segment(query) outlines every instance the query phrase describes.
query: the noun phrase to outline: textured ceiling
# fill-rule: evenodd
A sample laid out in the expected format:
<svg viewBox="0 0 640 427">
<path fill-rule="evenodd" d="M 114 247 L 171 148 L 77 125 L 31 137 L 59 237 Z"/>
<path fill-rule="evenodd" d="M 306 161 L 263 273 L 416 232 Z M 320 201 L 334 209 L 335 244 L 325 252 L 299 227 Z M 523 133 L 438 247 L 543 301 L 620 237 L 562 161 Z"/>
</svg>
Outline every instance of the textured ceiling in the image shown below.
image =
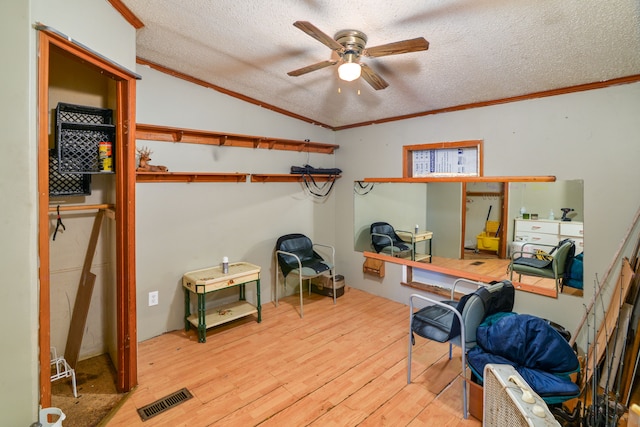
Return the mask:
<svg viewBox="0 0 640 427">
<path fill-rule="evenodd" d="M 137 32 L 137 53 L 138 57 L 331 127 L 338 127 L 469 104 L 495 100 L 640 74 L 640 2 L 633 0 L 435 0 L 426 1 L 368 0 L 286 0 L 267 1 L 245 0 L 121 0 L 145 25 Z M 337 65 L 296 77 L 287 76 L 287 72 L 332 58 L 332 50 L 292 25 L 297 20 L 308 21 L 330 36 L 343 29 L 358 29 L 368 36 L 367 47 L 419 37 L 427 38 L 429 50 L 398 55 L 362 59 L 390 84 L 385 90 L 373 90 L 362 78 L 350 83 L 337 79 Z"/>
</svg>

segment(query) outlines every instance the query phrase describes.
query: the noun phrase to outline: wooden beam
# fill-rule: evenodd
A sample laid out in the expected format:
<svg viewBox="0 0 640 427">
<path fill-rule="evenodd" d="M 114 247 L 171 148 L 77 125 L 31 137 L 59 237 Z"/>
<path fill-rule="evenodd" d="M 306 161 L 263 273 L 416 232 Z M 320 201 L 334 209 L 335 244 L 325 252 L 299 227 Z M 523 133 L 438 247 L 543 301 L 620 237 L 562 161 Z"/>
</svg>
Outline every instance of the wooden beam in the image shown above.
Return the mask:
<svg viewBox="0 0 640 427">
<path fill-rule="evenodd" d="M 39 326 L 38 330 L 39 362 L 40 406 L 45 407 L 51 406 L 50 355 L 49 350 L 51 345 L 50 334 L 50 265 L 49 220 L 47 208 L 49 204 L 49 143 L 48 139 L 49 131 L 49 113 L 48 105 L 49 99 L 49 73 L 50 45 L 48 36 L 43 32 L 39 32 L 38 49 L 38 168 L 38 244 L 39 266 L 38 270 L 39 286 L 38 299 L 39 307 L 38 314 Z"/>
<path fill-rule="evenodd" d="M 127 154 L 116 157 L 116 192 L 116 204 L 118 208 L 115 212 L 116 246 L 116 298 L 117 318 L 116 322 L 117 366 L 117 388 L 119 392 L 128 392 L 137 385 L 137 332 L 135 234 L 136 236 L 135 193 L 136 186 L 135 173 L 137 165 L 135 136 L 136 80 L 116 82 L 117 90 L 117 121 L 122 127 L 118 141 L 121 148 L 120 152 Z"/>
<path fill-rule="evenodd" d="M 124 17 L 126 21 L 130 23 L 136 30 L 144 27 L 144 23 L 120 0 L 108 0 L 115 9 Z"/>
<path fill-rule="evenodd" d="M 49 212 L 55 212 L 59 209 L 61 211 L 71 211 L 94 210 L 99 210 L 104 209 L 113 210 L 116 206 L 112 204 L 90 204 L 88 205 L 55 205 L 57 206 L 49 205 Z"/>
<path fill-rule="evenodd" d="M 84 263 L 82 272 L 76 297 L 64 354 L 66 360 L 73 369 L 75 370 L 78 359 L 90 304 L 93 288 L 95 283 L 96 275 L 90 272 L 104 215 L 104 211 L 99 210 L 95 218 Z"/>
</svg>

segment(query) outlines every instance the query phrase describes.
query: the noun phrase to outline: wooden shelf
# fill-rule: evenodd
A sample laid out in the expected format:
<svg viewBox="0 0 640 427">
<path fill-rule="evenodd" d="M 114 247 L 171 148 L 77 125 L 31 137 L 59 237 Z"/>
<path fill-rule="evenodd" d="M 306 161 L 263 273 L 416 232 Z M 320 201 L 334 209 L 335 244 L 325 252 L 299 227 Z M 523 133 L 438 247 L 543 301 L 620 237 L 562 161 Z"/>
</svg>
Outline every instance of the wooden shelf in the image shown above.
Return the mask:
<svg viewBox="0 0 640 427">
<path fill-rule="evenodd" d="M 303 175 L 299 174 L 251 174 L 251 182 L 303 182 Z M 339 176 L 334 175 L 314 174 L 313 179 L 317 182 L 323 182 L 333 180 L 340 178 L 340 174 Z"/>
<path fill-rule="evenodd" d="M 184 172 L 136 172 L 136 182 L 176 182 L 180 183 L 201 182 L 246 182 L 249 174 L 245 173 L 218 173 Z M 251 182 L 302 182 L 303 176 L 299 174 L 251 174 Z M 324 182 L 340 178 L 340 176 L 319 174 L 312 176 L 316 182 Z"/>
<path fill-rule="evenodd" d="M 104 209 L 109 210 L 115 210 L 115 204 L 98 204 L 76 205 L 53 204 L 49 204 L 49 212 L 51 213 L 59 211 L 73 211 L 96 210 L 100 210 Z"/>
<path fill-rule="evenodd" d="M 494 192 L 488 191 L 490 192 L 466 192 L 466 196 L 471 197 L 497 197 L 502 198 L 504 193 L 500 192 Z"/>
<path fill-rule="evenodd" d="M 431 256 L 430 254 L 415 253 L 415 261 L 422 262 L 430 262 Z"/>
<path fill-rule="evenodd" d="M 238 147 L 260 149 L 283 150 L 329 154 L 333 154 L 335 150 L 339 148 L 339 145 L 306 141 L 292 140 L 259 136 L 255 136 L 235 134 L 189 129 L 137 123 L 136 126 L 136 139 L 141 140 L 149 140 L 171 142 L 176 142 Z"/>
<path fill-rule="evenodd" d="M 246 182 L 248 174 L 244 173 L 211 173 L 189 172 L 136 172 L 136 182 L 177 182 L 181 183 L 200 182 Z"/>
<path fill-rule="evenodd" d="M 442 182 L 556 182 L 556 176 L 475 176 L 471 177 L 459 176 L 441 176 L 439 177 L 403 178 L 364 178 L 363 182 L 386 183 L 394 182 L 407 183 L 419 183 Z"/>
<path fill-rule="evenodd" d="M 245 301 L 237 301 L 206 310 L 205 315 L 205 324 L 207 329 L 216 326 L 244 317 L 249 315 L 258 313 L 256 306 Z M 187 317 L 187 321 L 197 328 L 199 323 L 198 313 L 194 313 Z"/>
</svg>

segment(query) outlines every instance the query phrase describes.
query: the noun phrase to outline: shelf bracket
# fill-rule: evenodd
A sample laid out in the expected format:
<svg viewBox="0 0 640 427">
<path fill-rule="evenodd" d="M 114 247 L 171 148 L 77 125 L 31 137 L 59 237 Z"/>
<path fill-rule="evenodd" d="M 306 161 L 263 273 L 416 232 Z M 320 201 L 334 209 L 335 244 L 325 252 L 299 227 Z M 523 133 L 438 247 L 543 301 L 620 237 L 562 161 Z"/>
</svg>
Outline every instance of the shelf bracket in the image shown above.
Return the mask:
<svg viewBox="0 0 640 427">
<path fill-rule="evenodd" d="M 184 132 L 182 131 L 177 131 L 172 133 L 172 138 L 174 142 L 181 142 L 184 136 Z"/>
</svg>

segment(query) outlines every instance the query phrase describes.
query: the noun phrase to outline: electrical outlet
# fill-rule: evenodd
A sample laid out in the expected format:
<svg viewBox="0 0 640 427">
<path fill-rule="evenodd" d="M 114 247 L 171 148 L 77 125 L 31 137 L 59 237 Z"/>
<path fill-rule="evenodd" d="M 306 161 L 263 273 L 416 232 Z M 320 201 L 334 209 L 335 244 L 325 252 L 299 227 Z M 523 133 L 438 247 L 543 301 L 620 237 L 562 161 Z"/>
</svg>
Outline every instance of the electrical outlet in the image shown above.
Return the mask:
<svg viewBox="0 0 640 427">
<path fill-rule="evenodd" d="M 151 291 L 153 292 L 149 292 L 148 299 L 148 304 L 149 306 L 153 306 L 158 305 L 158 297 L 159 299 L 158 291 Z"/>
</svg>

